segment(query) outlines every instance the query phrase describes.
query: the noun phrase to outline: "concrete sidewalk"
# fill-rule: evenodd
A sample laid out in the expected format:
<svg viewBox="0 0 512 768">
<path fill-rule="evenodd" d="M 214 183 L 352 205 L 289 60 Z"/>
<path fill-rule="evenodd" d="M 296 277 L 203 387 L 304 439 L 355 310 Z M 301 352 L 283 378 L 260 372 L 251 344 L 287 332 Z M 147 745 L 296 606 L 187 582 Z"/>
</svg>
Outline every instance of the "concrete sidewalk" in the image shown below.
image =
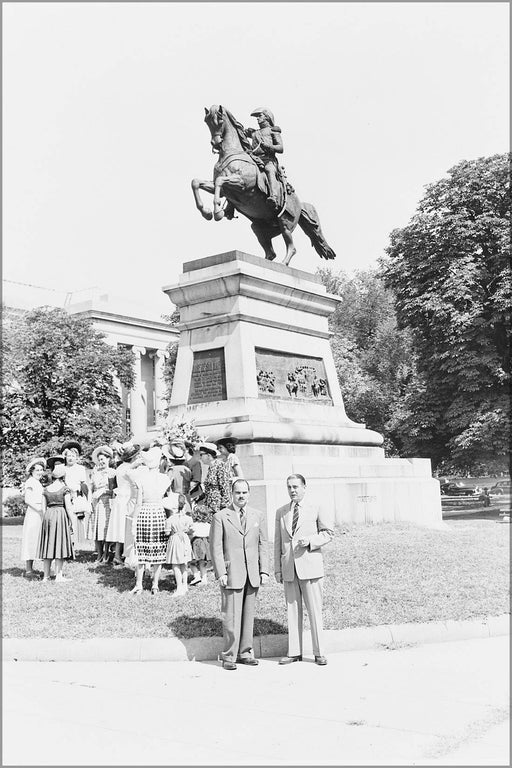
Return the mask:
<svg viewBox="0 0 512 768">
<path fill-rule="evenodd" d="M 282 667 L 269 658 L 261 661 L 258 668 L 240 667 L 233 672 L 224 671 L 217 662 L 132 663 L 4 663 L 3 693 L 4 699 L 3 764 L 14 765 L 418 765 L 509 765 L 508 730 L 509 670 L 508 637 L 500 637 L 386 650 L 370 650 L 331 654 L 326 668 L 307 661 Z"/>
<path fill-rule="evenodd" d="M 218 659 L 224 643 L 220 637 L 198 637 L 183 639 L 171 638 L 92 638 L 88 639 L 6 638 L 2 644 L 3 660 L 8 661 L 176 661 L 192 660 L 201 661 Z M 395 625 L 386 625 L 325 631 L 325 648 L 327 653 L 393 647 L 402 644 L 433 643 L 502 636 L 510 633 L 510 613 L 495 617 L 459 621 L 453 620 Z M 254 652 L 259 659 L 283 655 L 287 652 L 287 634 L 254 636 Z M 310 633 L 307 629 L 304 633 L 304 653 L 312 653 Z"/>
</svg>

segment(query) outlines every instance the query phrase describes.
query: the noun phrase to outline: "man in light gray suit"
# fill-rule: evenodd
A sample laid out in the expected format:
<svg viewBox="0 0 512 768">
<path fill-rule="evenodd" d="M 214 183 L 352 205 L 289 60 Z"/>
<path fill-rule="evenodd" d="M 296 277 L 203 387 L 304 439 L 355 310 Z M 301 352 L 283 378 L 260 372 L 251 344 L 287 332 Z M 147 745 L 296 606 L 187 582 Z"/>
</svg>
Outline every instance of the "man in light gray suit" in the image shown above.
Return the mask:
<svg viewBox="0 0 512 768">
<path fill-rule="evenodd" d="M 287 477 L 287 487 L 291 502 L 278 509 L 275 520 L 274 560 L 276 580 L 284 585 L 288 617 L 288 655 L 282 658 L 279 663 L 286 664 L 302 660 L 303 636 L 303 600 L 307 610 L 311 629 L 313 651 L 317 665 L 327 665 L 327 660 L 322 649 L 322 583 L 324 574 L 323 559 L 321 547 L 332 539 L 334 525 L 333 516 L 306 498 L 306 481 L 302 475 L 294 474 Z"/>
<path fill-rule="evenodd" d="M 266 514 L 247 506 L 250 490 L 248 482 L 240 478 L 233 483 L 232 492 L 233 501 L 230 506 L 222 509 L 213 516 L 209 539 L 213 569 L 221 587 L 221 606 L 224 640 L 223 669 L 236 670 L 236 662 L 252 666 L 259 665 L 253 654 L 253 632 L 255 601 L 260 584 L 268 582 L 268 535 Z"/>
</svg>

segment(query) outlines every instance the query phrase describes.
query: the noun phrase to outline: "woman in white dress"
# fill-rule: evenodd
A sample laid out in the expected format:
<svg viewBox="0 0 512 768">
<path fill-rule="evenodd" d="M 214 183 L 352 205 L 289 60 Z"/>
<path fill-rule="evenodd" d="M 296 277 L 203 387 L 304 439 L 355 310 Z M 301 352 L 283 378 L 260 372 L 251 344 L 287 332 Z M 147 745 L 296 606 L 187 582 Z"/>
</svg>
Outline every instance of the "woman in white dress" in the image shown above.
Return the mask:
<svg viewBox="0 0 512 768">
<path fill-rule="evenodd" d="M 107 533 L 107 541 L 115 543 L 115 552 L 113 562 L 114 566 L 123 566 L 122 553 L 126 544 L 128 549 L 133 545 L 133 538 L 131 532 L 133 514 L 137 493 L 137 486 L 132 476 L 133 469 L 142 463 L 142 459 L 140 455 L 140 446 L 129 441 L 118 446 L 117 454 L 120 462 L 115 471 L 116 485 L 111 503 L 111 510 Z M 129 517 L 129 531 L 127 531 L 127 521 Z"/>
<path fill-rule="evenodd" d="M 25 577 L 29 578 L 37 574 L 33 569 L 33 563 L 37 556 L 42 523 L 42 507 L 43 487 L 40 481 L 46 466 L 46 460 L 42 458 L 34 458 L 28 464 L 26 470 L 28 476 L 24 488 L 24 500 L 27 507 L 25 514 L 22 533 L 21 558 L 25 563 Z"/>
<path fill-rule="evenodd" d="M 65 485 L 72 491 L 71 501 L 75 550 L 86 541 L 88 524 L 90 513 L 90 506 L 88 500 L 89 494 L 89 490 L 87 482 L 87 475 L 85 467 L 79 463 L 79 459 L 81 452 L 81 447 L 79 443 L 75 441 L 68 441 L 63 444 L 61 451 L 66 463 Z"/>
</svg>

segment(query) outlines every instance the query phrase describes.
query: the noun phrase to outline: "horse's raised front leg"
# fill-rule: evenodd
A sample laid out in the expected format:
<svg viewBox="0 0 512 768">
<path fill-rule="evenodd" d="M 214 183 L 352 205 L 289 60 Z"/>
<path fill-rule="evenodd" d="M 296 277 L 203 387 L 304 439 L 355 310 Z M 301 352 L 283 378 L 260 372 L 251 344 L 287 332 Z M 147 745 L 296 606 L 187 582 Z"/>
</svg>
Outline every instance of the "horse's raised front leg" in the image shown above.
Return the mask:
<svg viewBox="0 0 512 768">
<path fill-rule="evenodd" d="M 221 199 L 223 195 L 222 194 L 222 187 L 225 182 L 229 180 L 230 177 L 226 176 L 219 176 L 215 179 L 214 188 L 214 206 L 213 213 L 215 221 L 220 221 L 224 217 L 223 202 Z"/>
<path fill-rule="evenodd" d="M 244 180 L 240 174 L 236 173 L 231 173 L 228 175 L 219 176 L 215 179 L 214 192 L 214 217 L 217 222 L 224 217 L 223 201 L 221 199 L 223 196 L 223 185 L 228 182 L 230 186 L 240 189 L 244 188 L 245 184 Z"/>
<path fill-rule="evenodd" d="M 211 221 L 213 214 L 211 209 L 204 206 L 199 190 L 203 190 L 213 194 L 215 190 L 213 181 L 193 179 L 191 183 L 192 188 L 196 205 L 201 214 L 206 219 Z"/>
</svg>

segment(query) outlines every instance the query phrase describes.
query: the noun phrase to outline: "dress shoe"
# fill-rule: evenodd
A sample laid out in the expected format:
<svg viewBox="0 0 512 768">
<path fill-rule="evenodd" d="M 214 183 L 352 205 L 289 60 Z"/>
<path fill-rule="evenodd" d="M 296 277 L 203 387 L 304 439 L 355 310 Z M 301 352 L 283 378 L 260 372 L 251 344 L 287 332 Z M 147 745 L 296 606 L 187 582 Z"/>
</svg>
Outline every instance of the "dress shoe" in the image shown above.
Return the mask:
<svg viewBox="0 0 512 768">
<path fill-rule="evenodd" d="M 278 663 L 281 665 L 291 664 L 290 663 L 302 661 L 302 655 L 297 655 L 299 656 L 285 656 L 280 659 Z"/>
<path fill-rule="evenodd" d="M 259 664 L 259 660 L 255 658 L 251 657 L 244 657 L 242 658 L 238 658 L 236 662 L 243 665 L 256 666 Z"/>
<path fill-rule="evenodd" d="M 327 665 L 327 660 L 325 656 L 315 656 L 315 663 L 319 665 Z"/>
<path fill-rule="evenodd" d="M 223 660 L 222 665 L 225 670 L 236 670 L 237 668 L 237 664 L 231 661 L 224 661 Z"/>
</svg>

